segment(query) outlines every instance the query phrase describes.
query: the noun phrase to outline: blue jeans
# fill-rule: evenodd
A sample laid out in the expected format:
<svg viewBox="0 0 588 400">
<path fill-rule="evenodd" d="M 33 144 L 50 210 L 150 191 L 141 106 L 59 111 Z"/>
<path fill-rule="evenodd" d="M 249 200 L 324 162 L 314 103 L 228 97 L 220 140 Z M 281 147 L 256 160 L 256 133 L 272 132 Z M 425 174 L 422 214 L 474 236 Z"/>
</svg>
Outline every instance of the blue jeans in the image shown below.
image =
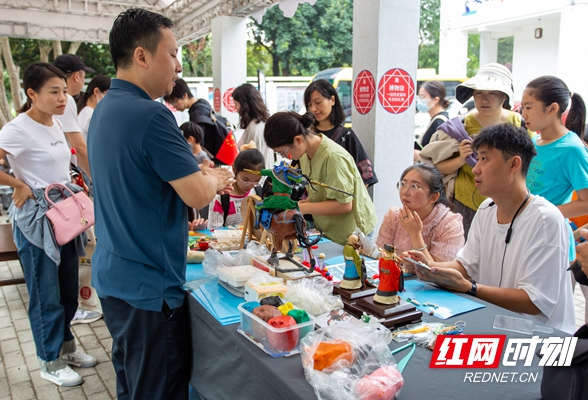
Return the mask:
<svg viewBox="0 0 588 400">
<path fill-rule="evenodd" d="M 59 369 L 66 365 L 59 360 L 60 351 L 65 342 L 71 350 L 71 345 L 76 345 L 70 329 L 70 323 L 76 312 L 78 305 L 78 259 L 74 241 L 60 247 L 61 262 L 58 266 L 45 254 L 44 250 L 37 247 L 30 243 L 22 233 L 15 222 L 14 227 L 14 239 L 23 268 L 30 299 L 28 311 L 30 323 L 37 354 L 41 365 L 41 370 L 48 371 Z"/>
</svg>

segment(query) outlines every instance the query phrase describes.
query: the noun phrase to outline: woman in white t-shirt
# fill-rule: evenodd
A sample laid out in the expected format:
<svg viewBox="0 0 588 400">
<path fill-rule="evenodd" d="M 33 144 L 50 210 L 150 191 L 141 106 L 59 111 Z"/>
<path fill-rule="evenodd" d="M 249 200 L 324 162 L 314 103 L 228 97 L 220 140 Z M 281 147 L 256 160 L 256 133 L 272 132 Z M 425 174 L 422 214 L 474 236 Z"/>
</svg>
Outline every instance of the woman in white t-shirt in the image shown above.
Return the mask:
<svg viewBox="0 0 588 400">
<path fill-rule="evenodd" d="M 65 76 L 59 69 L 48 63 L 35 63 L 30 65 L 24 73 L 23 86 L 27 97 L 27 101 L 20 114 L 0 130 L 0 158 L 7 157 L 14 172 L 14 177 L 0 171 L 0 184 L 14 187 L 13 236 L 23 268 L 30 299 L 28 312 L 42 378 L 61 386 L 74 386 L 82 383 L 82 377 L 66 364 L 71 364 L 83 367 L 90 367 L 96 365 L 96 359 L 76 350 L 75 341 L 70 328 L 70 323 L 77 309 L 78 287 L 78 257 L 84 253 L 81 236 L 60 247 L 56 244 L 50 224 L 45 215 L 48 205 L 44 198 L 44 190 L 51 183 L 67 184 L 73 191 L 80 191 L 79 187 L 71 184 L 69 171 L 70 151 L 60 124 L 53 116 L 63 114 L 67 103 L 67 89 Z M 53 189 L 49 195 L 57 202 L 61 201 L 59 191 Z"/>
<path fill-rule="evenodd" d="M 232 95 L 234 100 L 235 106 L 240 118 L 240 128 L 245 129 L 238 143 L 238 148 L 253 141 L 256 147 L 265 159 L 265 168 L 271 169 L 275 162 L 275 158 L 273 150 L 268 147 L 264 139 L 264 130 L 266 121 L 269 119 L 269 113 L 259 91 L 252 85 L 247 83 L 239 86 L 235 89 Z"/>
<path fill-rule="evenodd" d="M 87 87 L 85 92 L 81 93 L 77 102 L 78 120 L 82 129 L 82 134 L 85 141 L 87 142 L 88 129 L 93 112 L 96 106 L 99 102 L 106 94 L 110 87 L 111 81 L 109 77 L 102 75 L 96 75 L 90 82 Z"/>
</svg>

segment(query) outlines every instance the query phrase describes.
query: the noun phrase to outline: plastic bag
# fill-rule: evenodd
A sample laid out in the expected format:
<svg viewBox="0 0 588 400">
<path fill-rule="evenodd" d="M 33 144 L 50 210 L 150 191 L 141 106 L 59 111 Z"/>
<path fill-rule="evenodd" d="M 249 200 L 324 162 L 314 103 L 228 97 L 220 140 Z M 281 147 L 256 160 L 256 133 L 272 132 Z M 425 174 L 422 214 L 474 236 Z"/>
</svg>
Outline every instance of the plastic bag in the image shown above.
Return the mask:
<svg viewBox="0 0 588 400">
<path fill-rule="evenodd" d="M 343 308 L 343 303 L 339 295 L 332 295 L 333 285 L 328 280 L 321 276 L 319 277 L 298 279 L 288 281 L 287 286 L 288 290 L 284 300 L 297 305 L 300 308 L 305 310 L 313 316 L 317 316 L 331 310 Z"/>
<path fill-rule="evenodd" d="M 356 325 L 337 325 L 325 327 L 305 336 L 300 343 L 301 357 L 306 378 L 313 387 L 318 398 L 326 400 L 391 400 L 399 394 L 404 382 L 395 360 L 388 347 L 391 340 L 391 334 L 389 330 L 380 324 L 358 324 Z"/>
<path fill-rule="evenodd" d="M 204 260 L 202 261 L 203 269 L 206 275 L 213 278 L 218 277 L 217 268 L 225 266 L 232 266 L 251 265 L 251 259 L 256 256 L 262 256 L 269 255 L 269 252 L 266 247 L 253 242 L 248 245 L 247 249 L 240 250 L 233 256 L 225 254 L 213 249 L 210 249 L 205 252 Z"/>
</svg>

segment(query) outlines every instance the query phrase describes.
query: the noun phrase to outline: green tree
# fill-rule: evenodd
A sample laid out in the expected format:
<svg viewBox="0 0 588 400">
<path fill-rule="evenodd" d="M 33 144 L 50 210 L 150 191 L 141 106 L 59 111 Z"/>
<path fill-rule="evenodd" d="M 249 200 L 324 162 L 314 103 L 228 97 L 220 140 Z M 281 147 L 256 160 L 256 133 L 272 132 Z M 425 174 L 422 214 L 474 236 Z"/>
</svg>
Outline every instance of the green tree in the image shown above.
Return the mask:
<svg viewBox="0 0 588 400">
<path fill-rule="evenodd" d="M 278 7 L 273 7 L 267 10 L 260 24 L 252 18 L 249 25 L 254 42 L 258 47 L 264 47 L 271 58 L 272 72 L 274 76 L 285 75 L 310 75 L 327 68 L 341 66 L 347 66 L 351 64 L 352 56 L 353 0 L 318 0 L 313 7 L 306 3 L 300 5 L 292 18 L 286 18 Z"/>
<path fill-rule="evenodd" d="M 479 68 L 480 41 L 480 34 L 468 34 L 468 55 L 467 74 L 470 78 L 475 75 Z"/>
<path fill-rule="evenodd" d="M 183 46 L 182 56 L 183 64 L 182 66 L 183 70 L 183 76 L 190 77 L 207 77 L 212 76 L 212 42 L 211 35 L 209 34 L 195 41 L 189 43 Z"/>
<path fill-rule="evenodd" d="M 440 0 L 421 0 L 420 13 L 419 42 L 419 51 L 418 68 L 433 68 L 438 72 L 439 62 L 439 42 L 440 20 Z"/>
<path fill-rule="evenodd" d="M 94 43 L 82 43 L 76 53 L 84 62 L 84 64 L 96 70 L 96 74 L 103 74 L 111 77 L 115 77 L 115 70 L 111 58 L 108 44 Z M 20 75 L 22 79 L 24 71 L 29 64 L 40 61 L 40 56 L 39 45 L 50 43 L 50 41 L 41 41 L 30 39 L 20 39 L 10 38 L 11 50 L 15 64 L 20 67 Z M 66 51 L 70 48 L 71 42 L 62 42 L 62 48 Z M 49 61 L 51 62 L 54 57 L 50 54 Z M 87 77 L 93 77 L 90 73 Z"/>
<path fill-rule="evenodd" d="M 266 48 L 253 41 L 249 40 L 247 42 L 247 76 L 257 76 L 257 70 L 261 70 L 263 72 L 267 74 L 268 71 L 272 70 L 272 58 Z"/>
<path fill-rule="evenodd" d="M 498 47 L 497 62 L 504 65 L 512 65 L 513 57 L 514 40 L 514 36 L 507 37 L 498 39 Z"/>
</svg>

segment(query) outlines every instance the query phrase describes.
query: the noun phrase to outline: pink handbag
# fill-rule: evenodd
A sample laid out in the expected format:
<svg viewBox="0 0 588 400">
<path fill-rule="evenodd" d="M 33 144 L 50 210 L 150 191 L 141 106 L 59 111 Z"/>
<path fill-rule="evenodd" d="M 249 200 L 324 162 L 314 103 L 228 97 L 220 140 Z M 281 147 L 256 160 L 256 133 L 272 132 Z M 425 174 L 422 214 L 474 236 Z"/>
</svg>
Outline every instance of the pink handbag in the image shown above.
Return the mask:
<svg viewBox="0 0 588 400">
<path fill-rule="evenodd" d="M 85 193 L 81 192 L 74 194 L 69 188 L 61 184 L 55 183 L 49 185 L 45 191 L 45 197 L 51 208 L 45 214 L 52 224 L 56 241 L 59 246 L 69 243 L 73 239 L 81 234 L 94 224 L 94 208 L 92 202 Z M 60 202 L 56 204 L 51 201 L 48 194 L 51 188 L 56 188 L 60 190 L 65 197 L 65 190 L 69 191 L 71 195 Z"/>
</svg>

